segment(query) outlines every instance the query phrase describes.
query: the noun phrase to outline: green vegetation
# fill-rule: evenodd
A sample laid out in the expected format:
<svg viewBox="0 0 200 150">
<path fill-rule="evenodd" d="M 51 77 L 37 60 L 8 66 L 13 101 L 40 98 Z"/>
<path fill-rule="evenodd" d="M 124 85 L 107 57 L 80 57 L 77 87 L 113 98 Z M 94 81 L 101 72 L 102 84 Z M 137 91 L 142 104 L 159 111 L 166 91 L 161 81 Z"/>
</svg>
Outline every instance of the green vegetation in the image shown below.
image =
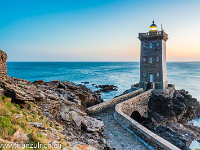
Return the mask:
<svg viewBox="0 0 200 150">
<path fill-rule="evenodd" d="M 1 137 L 6 138 L 6 136 L 12 136 L 14 134 L 15 130 L 15 129 L 10 121 L 7 117 L 4 117 L 0 116 L 0 133 Z"/>
<path fill-rule="evenodd" d="M 16 106 L 19 111 L 21 108 L 18 104 L 17 104 L 14 105 Z"/>
<path fill-rule="evenodd" d="M 4 103 L 5 103 L 6 97 L 7 96 L 3 96 L 1 97 Z"/>
<path fill-rule="evenodd" d="M 41 111 L 38 109 L 37 105 L 32 102 L 27 102 L 26 101 L 27 105 L 31 106 L 31 109 L 21 109 L 19 105 L 11 102 L 11 99 L 0 95 L 0 138 L 6 141 L 22 142 L 31 144 L 35 144 L 39 142 L 42 143 L 48 143 L 49 138 L 48 140 L 47 138 L 42 132 L 38 131 L 38 129 L 32 127 L 29 123 L 30 122 L 35 122 L 43 124 L 43 125 L 51 127 L 59 130 L 63 128 L 58 126 L 54 125 L 54 123 L 46 118 L 46 117 L 42 115 Z M 15 138 L 15 133 L 18 131 L 23 132 L 26 137 L 27 137 L 27 141 L 24 141 L 17 138 Z M 68 144 L 63 138 L 61 134 L 57 134 L 60 138 L 59 140 L 63 146 L 67 146 Z M 0 150 L 5 150 L 1 148 L 0 148 Z M 1 145 L 2 141 L 0 141 Z"/>
<path fill-rule="evenodd" d="M 11 102 L 7 102 L 7 108 L 10 109 L 12 108 L 12 103 Z"/>
</svg>

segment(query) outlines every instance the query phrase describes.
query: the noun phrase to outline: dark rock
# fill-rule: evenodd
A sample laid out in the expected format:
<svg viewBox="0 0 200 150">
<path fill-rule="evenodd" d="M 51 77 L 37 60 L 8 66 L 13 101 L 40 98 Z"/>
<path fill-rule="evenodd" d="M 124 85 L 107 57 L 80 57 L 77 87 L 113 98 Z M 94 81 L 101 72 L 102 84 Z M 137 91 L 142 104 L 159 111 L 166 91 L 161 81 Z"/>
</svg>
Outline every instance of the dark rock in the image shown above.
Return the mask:
<svg viewBox="0 0 200 150">
<path fill-rule="evenodd" d="M 49 87 L 50 88 L 58 88 L 59 84 L 60 86 L 60 81 L 56 80 L 48 82 L 47 83 L 46 81 L 44 85 Z"/>
<path fill-rule="evenodd" d="M 89 82 L 80 82 L 84 84 L 89 84 Z"/>
<path fill-rule="evenodd" d="M 149 100 L 148 105 L 149 109 L 148 113 L 149 117 L 143 120 L 142 124 L 149 129 L 171 143 L 182 149 L 187 150 L 189 145 L 192 141 L 196 139 L 200 139 L 200 128 L 188 124 L 188 121 L 193 119 L 199 115 L 200 113 L 200 106 L 198 101 L 190 95 L 188 91 L 182 90 L 176 90 L 173 95 L 173 97 L 169 97 L 166 95 L 152 95 Z"/>
<path fill-rule="evenodd" d="M 62 84 L 67 88 L 73 90 L 77 90 L 78 88 L 74 83 L 67 81 L 61 81 Z"/>
<path fill-rule="evenodd" d="M 38 85 L 44 85 L 45 83 L 45 81 L 43 80 L 37 80 L 32 83 L 37 86 Z"/>
<path fill-rule="evenodd" d="M 154 95 L 152 95 L 149 100 L 148 104 L 148 108 L 153 111 L 165 117 L 171 117 L 175 116 L 175 112 L 173 111 L 172 102 L 169 98 L 170 97 L 166 97 L 163 95 L 158 95 L 160 96 Z"/>
<path fill-rule="evenodd" d="M 103 100 L 101 98 L 100 94 L 99 94 L 95 92 L 93 92 L 84 85 L 78 85 L 77 87 L 80 89 L 76 91 L 76 95 L 81 99 L 82 99 L 82 100 L 81 104 L 86 107 L 89 107 L 96 104 L 103 102 Z"/>
<path fill-rule="evenodd" d="M 60 81 L 58 88 L 66 89 L 65 88 L 67 87 L 62 83 Z"/>
<path fill-rule="evenodd" d="M 118 87 L 113 85 L 99 85 L 96 87 L 101 88 L 100 91 L 103 92 L 117 91 L 118 89 Z"/>
</svg>

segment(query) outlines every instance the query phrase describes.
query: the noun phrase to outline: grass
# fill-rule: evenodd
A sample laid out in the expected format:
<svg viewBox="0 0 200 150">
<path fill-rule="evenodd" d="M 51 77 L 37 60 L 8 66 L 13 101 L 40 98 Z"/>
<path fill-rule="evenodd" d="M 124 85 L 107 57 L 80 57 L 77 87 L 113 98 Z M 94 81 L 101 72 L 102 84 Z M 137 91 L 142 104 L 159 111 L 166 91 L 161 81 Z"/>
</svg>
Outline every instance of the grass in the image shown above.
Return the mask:
<svg viewBox="0 0 200 150">
<path fill-rule="evenodd" d="M 31 109 L 21 109 L 19 105 L 11 102 L 11 99 L 0 95 L 0 138 L 5 140 L 8 141 L 12 141 L 14 133 L 20 130 L 27 135 L 28 140 L 27 143 L 32 144 L 39 143 L 37 142 L 44 143 L 48 143 L 48 139 L 46 137 L 43 133 L 40 133 L 32 128 L 31 128 L 30 124 L 26 123 L 27 122 L 35 122 L 40 123 L 58 130 L 62 129 L 62 125 L 61 127 L 56 126 L 53 122 L 47 119 L 41 112 L 38 108 L 37 105 L 32 102 L 27 102 L 31 107 Z M 61 134 L 57 134 L 60 138 L 59 140 L 63 147 L 68 146 L 68 142 L 63 138 Z M 20 114 L 23 116 L 19 118 L 15 118 L 14 114 Z M 14 141 L 17 142 L 22 142 L 20 141 Z M 32 149 L 28 149 L 26 150 L 30 150 Z"/>
<path fill-rule="evenodd" d="M 14 134 L 15 130 L 15 129 L 12 124 L 8 117 L 4 117 L 0 116 L 0 136 L 3 138 L 7 138 L 5 137 L 12 136 Z"/>
<path fill-rule="evenodd" d="M 12 108 L 12 103 L 11 102 L 7 102 L 7 108 L 10 109 Z"/>
</svg>

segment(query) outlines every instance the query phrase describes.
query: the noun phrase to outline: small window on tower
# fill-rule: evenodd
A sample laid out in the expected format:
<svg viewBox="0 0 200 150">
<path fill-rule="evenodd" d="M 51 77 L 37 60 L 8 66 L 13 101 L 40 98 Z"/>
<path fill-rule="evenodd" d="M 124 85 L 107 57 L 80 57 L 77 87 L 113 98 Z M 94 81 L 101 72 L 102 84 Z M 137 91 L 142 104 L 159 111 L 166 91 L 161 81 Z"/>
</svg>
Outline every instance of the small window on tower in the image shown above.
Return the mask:
<svg viewBox="0 0 200 150">
<path fill-rule="evenodd" d="M 156 43 L 157 46 L 159 46 L 159 43 Z"/>
<path fill-rule="evenodd" d="M 159 61 L 159 57 L 157 57 L 156 60 Z"/>
<path fill-rule="evenodd" d="M 151 44 L 150 42 L 149 47 L 152 48 L 152 43 Z"/>
<path fill-rule="evenodd" d="M 143 47 L 147 46 L 146 45 L 146 43 L 143 43 Z"/>
<path fill-rule="evenodd" d="M 146 60 L 146 58 L 143 58 L 144 63 Z"/>
<path fill-rule="evenodd" d="M 152 63 L 152 57 L 150 57 L 149 60 L 150 63 Z"/>
<path fill-rule="evenodd" d="M 143 72 L 143 76 L 146 76 L 146 72 Z"/>
<path fill-rule="evenodd" d="M 157 73 L 157 77 L 159 77 L 159 73 Z"/>
</svg>

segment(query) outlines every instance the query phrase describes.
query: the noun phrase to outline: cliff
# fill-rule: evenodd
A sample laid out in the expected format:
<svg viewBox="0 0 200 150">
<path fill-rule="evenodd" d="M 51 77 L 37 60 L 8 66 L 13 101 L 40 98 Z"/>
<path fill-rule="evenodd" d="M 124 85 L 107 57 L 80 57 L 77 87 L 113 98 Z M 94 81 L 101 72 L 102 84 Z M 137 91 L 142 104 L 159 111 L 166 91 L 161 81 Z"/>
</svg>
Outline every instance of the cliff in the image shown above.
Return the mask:
<svg viewBox="0 0 200 150">
<path fill-rule="evenodd" d="M 39 81 L 31 82 L 26 80 L 9 77 L 7 79 L 0 82 L 1 96 L 0 105 L 1 105 L 0 112 L 0 133 L 1 143 L 15 143 L 19 142 L 26 143 L 34 143 L 38 142 L 43 143 L 58 143 L 62 145 L 62 148 L 74 148 L 78 145 L 80 147 L 82 146 L 86 148 L 90 147 L 90 149 L 101 149 L 108 148 L 103 133 L 105 126 L 103 122 L 87 115 L 85 108 L 102 102 L 101 97 L 97 93 L 93 92 L 84 85 L 75 85 L 74 83 L 67 81 L 53 81 L 49 82 Z"/>
</svg>

